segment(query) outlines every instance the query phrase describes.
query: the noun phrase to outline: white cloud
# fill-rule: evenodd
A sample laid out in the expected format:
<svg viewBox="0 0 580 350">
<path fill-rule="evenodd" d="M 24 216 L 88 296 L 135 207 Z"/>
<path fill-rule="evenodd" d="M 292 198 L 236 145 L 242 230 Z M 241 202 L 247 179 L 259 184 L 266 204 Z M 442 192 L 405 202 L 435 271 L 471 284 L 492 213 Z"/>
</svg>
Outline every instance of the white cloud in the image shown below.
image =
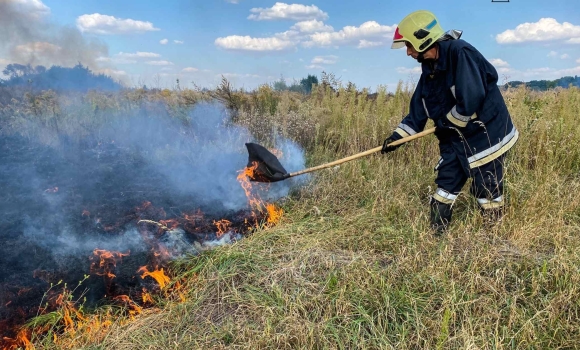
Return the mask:
<svg viewBox="0 0 580 350">
<path fill-rule="evenodd" d="M 494 58 L 489 60 L 490 63 L 497 68 L 500 67 L 508 67 L 509 65 L 510 64 L 503 60 L 498 58 Z"/>
<path fill-rule="evenodd" d="M 109 62 L 117 64 L 130 64 L 137 63 L 137 61 L 133 59 L 131 59 L 120 57 L 113 57 L 115 58 L 107 57 L 98 57 L 97 59 L 96 57 L 96 62 Z"/>
<path fill-rule="evenodd" d="M 571 57 L 567 54 L 563 54 L 559 57 L 562 59 L 567 59 Z"/>
<path fill-rule="evenodd" d="M 411 68 L 401 67 L 397 67 L 396 69 L 397 73 L 402 74 L 421 74 L 422 72 L 422 68 L 419 66 Z"/>
<path fill-rule="evenodd" d="M 18 13 L 23 14 L 29 17 L 30 19 L 37 20 L 47 16 L 50 14 L 50 8 L 43 3 L 42 1 L 38 0 L 7 0 L 11 3 L 11 7 L 15 9 Z M 1 1 L 7 1 L 5 0 L 0 0 Z"/>
<path fill-rule="evenodd" d="M 226 0 L 226 2 L 234 4 L 238 4 L 239 2 L 239 0 Z"/>
<path fill-rule="evenodd" d="M 197 68 L 191 67 L 187 67 L 183 69 L 182 68 L 182 72 L 196 72 L 200 70 Z"/>
<path fill-rule="evenodd" d="M 158 60 L 156 61 L 147 61 L 146 64 L 150 65 L 161 66 L 165 66 L 171 65 L 175 64 L 169 61 L 163 60 Z"/>
<path fill-rule="evenodd" d="M 134 53 L 128 53 L 120 52 L 115 56 L 126 58 L 156 58 L 161 56 L 161 55 L 156 53 L 150 52 L 140 52 L 138 51 Z"/>
<path fill-rule="evenodd" d="M 311 64 L 315 65 L 326 64 L 326 65 L 330 64 L 334 64 L 337 62 L 338 58 L 338 56 L 332 55 L 328 55 L 326 56 L 316 56 L 312 59 Z"/>
<path fill-rule="evenodd" d="M 519 25 L 514 29 L 507 30 L 497 35 L 496 36 L 496 41 L 501 44 L 508 44 L 530 42 L 557 41 L 564 40 L 570 43 L 580 43 L 580 26 L 566 22 L 560 23 L 553 18 L 542 18 L 537 22 L 529 23 L 527 22 Z"/>
<path fill-rule="evenodd" d="M 557 56 L 557 52 L 555 51 L 550 51 L 547 56 L 548 57 L 555 57 Z"/>
<path fill-rule="evenodd" d="M 76 23 L 78 28 L 81 32 L 85 32 L 99 34 L 116 34 L 139 33 L 150 31 L 157 31 L 161 29 L 155 28 L 151 22 L 140 21 L 131 19 L 122 19 L 107 15 L 102 15 L 98 13 L 94 13 L 89 15 L 88 14 L 77 17 Z"/>
<path fill-rule="evenodd" d="M 285 40 L 277 37 L 257 38 L 253 38 L 249 36 L 244 36 L 234 35 L 232 36 L 217 38 L 215 41 L 215 45 L 223 48 L 227 50 L 252 51 L 258 52 L 279 51 L 288 50 L 295 46 L 295 41 Z"/>
<path fill-rule="evenodd" d="M 509 74 L 512 70 L 512 68 L 506 67 L 499 67 L 498 69 L 497 67 L 497 72 L 501 74 Z"/>
<path fill-rule="evenodd" d="M 168 43 L 168 39 L 163 39 L 159 41 L 160 44 L 164 45 Z"/>
<path fill-rule="evenodd" d="M 259 75 L 253 74 L 247 74 L 229 73 L 223 73 L 221 74 L 217 74 L 216 77 L 220 77 L 223 76 L 227 78 L 250 78 L 254 79 L 263 78 Z"/>
<path fill-rule="evenodd" d="M 320 46 L 358 45 L 359 48 L 368 47 L 371 45 L 377 46 L 379 42 L 381 42 L 391 36 L 396 28 L 396 25 L 390 26 L 381 25 L 374 21 L 367 21 L 358 27 L 352 26 L 346 26 L 338 32 L 321 32 L 310 35 L 310 40 L 305 42 L 303 45 L 307 47 Z"/>
<path fill-rule="evenodd" d="M 298 22 L 294 24 L 290 29 L 304 33 L 327 32 L 334 31 L 333 27 L 329 25 L 325 25 L 324 22 L 315 19 L 310 20 Z"/>
<path fill-rule="evenodd" d="M 357 48 L 369 48 L 383 46 L 387 44 L 387 42 L 381 41 L 371 41 L 363 39 L 361 39 Z"/>
<path fill-rule="evenodd" d="M 177 44 L 182 44 L 185 42 L 178 40 L 174 40 L 174 43 Z"/>
<path fill-rule="evenodd" d="M 304 66 L 306 67 L 304 68 L 311 69 L 318 69 L 322 70 L 325 69 L 323 66 L 311 64 L 311 65 Z"/>
<path fill-rule="evenodd" d="M 248 19 L 257 21 L 264 20 L 288 20 L 303 21 L 315 19 L 324 20 L 328 19 L 328 14 L 319 9 L 317 6 L 313 5 L 308 6 L 299 4 L 289 4 L 278 2 L 270 8 L 253 8 L 249 11 L 253 14 L 248 16 Z"/>
<path fill-rule="evenodd" d="M 580 58 L 576 60 L 576 63 L 579 63 L 580 65 Z"/>
</svg>

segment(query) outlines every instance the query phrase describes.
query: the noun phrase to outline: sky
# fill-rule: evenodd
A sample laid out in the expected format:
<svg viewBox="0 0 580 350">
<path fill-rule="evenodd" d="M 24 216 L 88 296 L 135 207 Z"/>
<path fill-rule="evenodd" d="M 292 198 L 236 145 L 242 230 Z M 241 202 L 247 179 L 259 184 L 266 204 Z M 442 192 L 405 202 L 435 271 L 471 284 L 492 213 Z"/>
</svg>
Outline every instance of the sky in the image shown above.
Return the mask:
<svg viewBox="0 0 580 350">
<path fill-rule="evenodd" d="M 340 1 L 336 0 L 318 0 L 281 2 L 261 0 L 169 0 L 162 1 L 124 0 L 0 0 L 0 67 L 10 63 L 71 66 L 79 62 L 90 67 L 93 71 L 106 73 L 130 86 L 175 87 L 178 78 L 182 87 L 215 87 L 224 76 L 238 88 L 249 89 L 284 78 L 289 84 L 311 74 L 332 73 L 344 83 L 351 82 L 360 88 L 366 87 L 373 90 L 382 85 L 393 91 L 398 81 L 416 81 L 420 73 L 419 64 L 405 53 L 404 49 L 392 50 L 390 46 L 397 22 L 415 10 L 429 10 L 434 12 L 444 30 L 456 29 L 464 31 L 462 38 L 477 48 L 498 70 L 500 81 L 554 79 L 569 75 L 580 75 L 580 0 L 512 0 L 500 3 L 489 0 L 409 0 L 403 1 L 381 0 Z"/>
</svg>

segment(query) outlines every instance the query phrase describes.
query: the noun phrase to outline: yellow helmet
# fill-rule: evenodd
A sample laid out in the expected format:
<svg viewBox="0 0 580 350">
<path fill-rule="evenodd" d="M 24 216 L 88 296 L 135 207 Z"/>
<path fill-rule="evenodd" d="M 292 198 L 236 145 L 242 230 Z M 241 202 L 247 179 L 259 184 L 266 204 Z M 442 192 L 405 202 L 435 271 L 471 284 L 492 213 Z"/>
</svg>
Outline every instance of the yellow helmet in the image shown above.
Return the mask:
<svg viewBox="0 0 580 350">
<path fill-rule="evenodd" d="M 398 25 L 393 38 L 392 49 L 398 49 L 405 46 L 405 42 L 409 42 L 414 47 L 417 52 L 423 52 L 444 35 L 445 33 L 434 14 L 425 10 L 420 10 L 412 13 L 405 17 Z"/>
</svg>

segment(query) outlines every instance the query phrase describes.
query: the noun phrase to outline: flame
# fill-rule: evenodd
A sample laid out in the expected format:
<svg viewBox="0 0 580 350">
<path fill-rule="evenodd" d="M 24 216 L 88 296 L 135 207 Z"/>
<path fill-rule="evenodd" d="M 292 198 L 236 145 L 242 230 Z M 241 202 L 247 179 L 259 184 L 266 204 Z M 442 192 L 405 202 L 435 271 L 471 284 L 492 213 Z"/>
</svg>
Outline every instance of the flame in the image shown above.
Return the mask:
<svg viewBox="0 0 580 350">
<path fill-rule="evenodd" d="M 129 310 L 129 313 L 132 318 L 134 315 L 142 313 L 142 307 L 141 307 L 130 298 L 129 296 L 125 295 L 120 295 L 113 298 L 114 300 L 119 301 L 125 303 Z"/>
<path fill-rule="evenodd" d="M 175 219 L 170 219 L 166 220 L 159 220 L 159 224 L 160 222 L 166 228 L 163 228 L 169 230 L 177 228 L 179 226 L 179 222 Z"/>
<path fill-rule="evenodd" d="M 143 267 L 139 268 L 138 272 L 142 272 L 141 278 L 143 279 L 148 276 L 151 277 L 156 280 L 162 290 L 170 281 L 170 279 L 167 275 L 166 276 L 162 267 L 160 270 L 155 270 L 151 272 L 147 269 L 147 266 L 141 266 Z"/>
<path fill-rule="evenodd" d="M 110 251 L 99 249 L 94 249 L 93 254 L 89 259 L 92 261 L 90 269 L 91 273 L 93 273 L 111 279 L 117 277 L 112 271 L 116 266 L 117 262 L 121 260 L 122 258 L 130 255 L 130 252 L 124 253 L 114 251 Z"/>
<path fill-rule="evenodd" d="M 280 220 L 280 219 L 283 214 L 283 210 L 272 203 L 265 203 L 258 195 L 253 193 L 253 187 L 250 179 L 254 179 L 254 174 L 259 165 L 259 162 L 252 162 L 252 166 L 243 168 L 245 169 L 239 171 L 237 178 L 245 193 L 248 200 L 249 205 L 252 210 L 252 216 L 254 219 L 254 226 L 257 227 L 261 225 L 259 225 L 257 212 L 264 214 L 266 214 L 266 226 L 269 227 L 276 225 Z M 277 154 L 282 155 L 282 152 L 278 150 L 271 150 Z M 248 223 L 247 218 L 244 222 Z M 219 233 L 219 226 L 218 231 Z"/>
<path fill-rule="evenodd" d="M 251 208 L 258 209 L 262 207 L 263 203 L 261 199 L 253 194 L 252 191 L 253 186 L 250 180 L 255 178 L 254 174 L 259 165 L 259 162 L 252 162 L 252 167 L 246 167 L 238 173 L 237 179 L 242 187 L 248 200 L 249 204 Z"/>
<path fill-rule="evenodd" d="M 277 224 L 280 220 L 283 214 L 283 210 L 275 205 L 273 204 L 267 204 L 266 209 L 268 214 L 267 219 L 267 223 L 269 226 L 273 226 Z"/>
<path fill-rule="evenodd" d="M 214 220 L 213 223 L 216 227 L 218 231 L 216 232 L 217 237 L 220 237 L 228 231 L 231 225 L 231 221 L 224 219 L 217 221 Z"/>
<path fill-rule="evenodd" d="M 2 349 L 18 349 L 33 350 L 34 348 L 33 344 L 29 341 L 29 331 L 25 329 L 21 329 L 17 334 L 16 338 L 14 339 L 6 337 L 2 338 L 4 339 L 6 345 Z"/>
<path fill-rule="evenodd" d="M 153 252 L 154 257 L 159 258 L 161 259 L 159 260 L 165 261 L 169 260 L 171 258 L 171 254 L 168 249 L 164 246 L 159 244 Z"/>
<path fill-rule="evenodd" d="M 143 304 L 148 303 L 154 304 L 154 301 L 150 293 L 144 288 L 142 290 L 142 296 L 141 294 Z"/>
</svg>

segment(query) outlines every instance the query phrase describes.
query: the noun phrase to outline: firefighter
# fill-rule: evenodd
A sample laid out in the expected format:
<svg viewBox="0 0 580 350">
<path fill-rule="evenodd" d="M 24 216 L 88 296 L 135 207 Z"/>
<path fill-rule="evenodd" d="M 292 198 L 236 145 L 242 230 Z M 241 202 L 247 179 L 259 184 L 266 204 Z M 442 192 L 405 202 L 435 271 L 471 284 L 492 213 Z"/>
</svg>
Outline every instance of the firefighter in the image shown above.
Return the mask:
<svg viewBox="0 0 580 350">
<path fill-rule="evenodd" d="M 400 22 L 395 32 L 392 45 L 393 49 L 406 47 L 407 55 L 421 63 L 422 73 L 410 103 L 410 112 L 384 142 L 382 150 L 383 154 L 393 151 L 400 146 L 387 146 L 391 142 L 423 131 L 428 119 L 433 120 L 439 144 L 440 158 L 435 168 L 437 174 L 435 182 L 437 187 L 430 200 L 430 216 L 432 228 L 439 234 L 444 232 L 451 221 L 453 204 L 468 178 L 473 179 L 470 191 L 475 197 L 486 219 L 496 222 L 501 216 L 504 202 L 503 189 L 504 163 L 506 152 L 518 141 L 518 132 L 513 124 L 497 84 L 498 76 L 496 69 L 471 45 L 460 38 L 462 32 L 457 30 L 444 31 L 433 13 L 422 10 L 411 13 Z"/>
</svg>

